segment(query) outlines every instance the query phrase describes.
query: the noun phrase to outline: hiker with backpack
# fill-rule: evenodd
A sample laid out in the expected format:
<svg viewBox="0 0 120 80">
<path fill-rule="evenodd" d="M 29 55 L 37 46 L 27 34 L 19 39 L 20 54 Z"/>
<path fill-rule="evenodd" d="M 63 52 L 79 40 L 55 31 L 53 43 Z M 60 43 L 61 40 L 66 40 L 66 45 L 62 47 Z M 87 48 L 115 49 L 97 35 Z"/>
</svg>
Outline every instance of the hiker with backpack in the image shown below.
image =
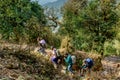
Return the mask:
<svg viewBox="0 0 120 80">
<path fill-rule="evenodd" d="M 51 46 L 52 54 L 52 58 L 51 59 L 53 63 L 55 68 L 57 68 L 60 60 L 60 54 L 58 50 L 53 46 Z"/>
<path fill-rule="evenodd" d="M 67 69 L 70 73 L 71 71 L 71 74 L 74 74 L 72 69 L 73 61 L 72 63 L 72 58 L 70 54 L 66 53 L 65 56 L 65 58 L 64 59 L 67 64 Z"/>
<path fill-rule="evenodd" d="M 42 38 L 38 38 L 37 40 L 40 47 L 41 48 L 37 51 L 39 51 L 43 54 L 46 54 L 45 50 L 46 46 L 46 41 Z"/>
<path fill-rule="evenodd" d="M 84 73 L 85 74 L 86 71 L 88 71 L 88 75 L 89 73 L 90 75 L 91 69 L 93 66 L 93 60 L 91 58 L 87 58 L 83 60 L 83 64 L 81 68 L 81 75 L 82 77 Z"/>
</svg>

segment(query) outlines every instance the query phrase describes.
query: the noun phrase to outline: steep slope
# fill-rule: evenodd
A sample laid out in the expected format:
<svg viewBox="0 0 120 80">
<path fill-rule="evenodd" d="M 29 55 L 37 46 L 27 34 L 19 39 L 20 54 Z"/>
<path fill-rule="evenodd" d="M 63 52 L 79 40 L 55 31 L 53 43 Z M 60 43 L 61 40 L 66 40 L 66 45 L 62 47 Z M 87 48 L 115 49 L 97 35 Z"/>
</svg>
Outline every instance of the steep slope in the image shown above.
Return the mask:
<svg viewBox="0 0 120 80">
<path fill-rule="evenodd" d="M 33 50 L 37 50 L 35 46 L 28 46 L 27 50 L 25 52 L 24 49 L 20 51 L 19 51 L 19 47 L 16 47 L 19 45 L 11 44 L 11 45 L 9 44 L 2 46 L 3 45 L 1 42 L 0 49 L 1 49 L 0 52 L 0 80 L 87 80 L 89 79 L 88 78 L 94 80 L 104 80 L 102 79 L 111 80 L 120 80 L 120 57 L 116 56 L 118 57 L 114 56 L 106 57 L 102 60 L 103 70 L 98 71 L 92 71 L 90 78 L 86 76 L 84 77 L 79 76 L 79 73 L 75 72 L 75 75 L 71 76 L 70 76 L 66 73 L 62 73 L 61 71 L 65 70 L 61 68 L 55 69 L 54 68 L 52 64 L 49 60 L 48 55 L 47 57 L 39 54 L 38 52 L 34 52 Z M 77 56 L 77 59 L 80 58 L 79 60 L 83 57 L 81 56 L 85 57 L 88 56 L 85 52 L 81 51 L 78 51 L 73 54 Z M 90 56 L 94 59 L 96 58 L 97 54 L 95 55 L 91 54 Z M 52 51 L 50 50 L 46 50 L 47 53 L 49 53 Z M 95 68 L 98 69 L 99 67 Z M 87 79 L 83 79 L 86 78 L 87 78 Z M 18 50 L 16 50 L 17 48 Z M 96 59 L 95 61 L 97 61 Z M 33 48 L 35 49 L 32 49 Z M 30 51 L 31 50 L 33 51 Z"/>
</svg>

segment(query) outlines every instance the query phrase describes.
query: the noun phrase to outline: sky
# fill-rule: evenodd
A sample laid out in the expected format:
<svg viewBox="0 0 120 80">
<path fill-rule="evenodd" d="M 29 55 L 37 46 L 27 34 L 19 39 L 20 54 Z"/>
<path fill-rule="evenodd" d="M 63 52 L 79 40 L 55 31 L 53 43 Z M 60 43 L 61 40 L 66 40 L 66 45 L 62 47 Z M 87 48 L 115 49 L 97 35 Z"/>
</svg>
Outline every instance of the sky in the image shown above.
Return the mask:
<svg viewBox="0 0 120 80">
<path fill-rule="evenodd" d="M 56 0 L 37 0 L 40 4 L 42 5 L 46 3 L 51 2 L 58 1 Z M 33 0 L 31 1 L 37 1 L 35 0 Z"/>
</svg>

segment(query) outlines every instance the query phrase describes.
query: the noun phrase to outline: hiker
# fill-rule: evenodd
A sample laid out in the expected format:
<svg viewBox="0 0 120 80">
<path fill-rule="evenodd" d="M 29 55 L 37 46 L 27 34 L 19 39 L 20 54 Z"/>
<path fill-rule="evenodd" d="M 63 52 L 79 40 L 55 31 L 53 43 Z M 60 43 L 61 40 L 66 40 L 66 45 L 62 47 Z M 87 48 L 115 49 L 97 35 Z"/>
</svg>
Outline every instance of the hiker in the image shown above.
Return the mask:
<svg viewBox="0 0 120 80">
<path fill-rule="evenodd" d="M 60 54 L 58 54 L 57 49 L 53 46 L 51 46 L 52 54 L 52 55 L 51 59 L 53 63 L 55 68 L 59 67 L 58 66 L 58 60 L 60 56 Z"/>
<path fill-rule="evenodd" d="M 93 60 L 91 58 L 87 58 L 83 60 L 83 64 L 81 68 L 81 76 L 83 76 L 83 73 L 84 75 L 87 70 L 89 74 L 90 74 L 91 69 L 93 65 Z"/>
<path fill-rule="evenodd" d="M 73 64 L 72 59 L 70 54 L 66 53 L 65 55 L 65 59 L 64 57 L 66 64 L 67 62 L 67 70 L 72 73 L 70 74 L 73 74 L 72 66 Z"/>
<path fill-rule="evenodd" d="M 47 53 L 45 51 L 46 45 L 46 41 L 44 39 L 40 38 L 37 39 L 37 40 L 40 47 L 41 48 L 37 51 L 39 51 L 43 54 Z"/>
</svg>

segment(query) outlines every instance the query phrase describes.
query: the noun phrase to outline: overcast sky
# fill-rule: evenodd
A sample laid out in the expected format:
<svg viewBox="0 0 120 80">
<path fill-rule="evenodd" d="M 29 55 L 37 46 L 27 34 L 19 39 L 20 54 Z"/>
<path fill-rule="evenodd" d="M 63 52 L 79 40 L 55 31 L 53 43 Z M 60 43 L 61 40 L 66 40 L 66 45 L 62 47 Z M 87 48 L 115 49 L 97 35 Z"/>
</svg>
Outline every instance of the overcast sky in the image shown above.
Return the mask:
<svg viewBox="0 0 120 80">
<path fill-rule="evenodd" d="M 57 1 L 58 0 L 37 0 L 38 1 L 40 1 L 38 2 L 42 5 L 46 3 L 51 2 Z M 31 1 L 37 1 L 35 0 L 33 0 Z"/>
</svg>

